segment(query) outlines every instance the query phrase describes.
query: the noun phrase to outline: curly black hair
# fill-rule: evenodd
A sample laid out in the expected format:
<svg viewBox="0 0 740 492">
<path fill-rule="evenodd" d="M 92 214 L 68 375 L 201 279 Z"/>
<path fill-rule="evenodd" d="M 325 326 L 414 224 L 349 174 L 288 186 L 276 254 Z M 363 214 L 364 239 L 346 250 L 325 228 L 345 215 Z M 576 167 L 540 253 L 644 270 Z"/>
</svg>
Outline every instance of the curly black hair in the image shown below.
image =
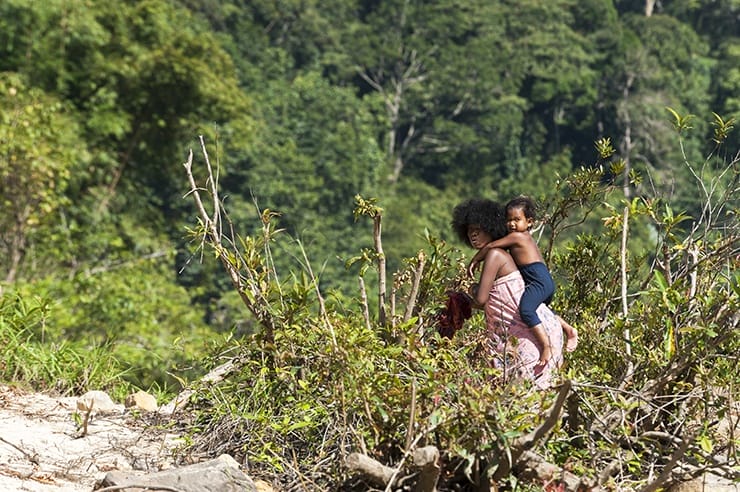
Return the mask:
<svg viewBox="0 0 740 492">
<path fill-rule="evenodd" d="M 508 210 L 514 208 L 521 208 L 526 218 L 534 220 L 537 218 L 536 215 L 537 208 L 535 202 L 530 198 L 526 196 L 521 195 L 511 200 L 506 204 L 505 208 L 508 212 Z"/>
<path fill-rule="evenodd" d="M 452 227 L 455 233 L 462 242 L 472 247 L 468 237 L 468 226 L 473 225 L 479 225 L 481 229 L 490 234 L 493 240 L 499 239 L 508 233 L 505 220 L 505 208 L 497 202 L 488 199 L 474 198 L 458 204 L 453 210 Z"/>
</svg>

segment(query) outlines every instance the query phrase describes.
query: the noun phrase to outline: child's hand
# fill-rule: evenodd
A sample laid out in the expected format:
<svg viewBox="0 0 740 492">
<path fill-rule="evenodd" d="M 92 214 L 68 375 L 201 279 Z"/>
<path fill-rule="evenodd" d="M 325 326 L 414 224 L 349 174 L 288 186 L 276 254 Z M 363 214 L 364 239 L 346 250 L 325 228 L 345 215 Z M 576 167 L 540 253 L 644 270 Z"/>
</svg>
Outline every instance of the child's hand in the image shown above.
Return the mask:
<svg viewBox="0 0 740 492">
<path fill-rule="evenodd" d="M 486 255 L 487 250 L 485 247 L 477 251 L 471 260 L 469 264 L 467 273 L 471 277 L 475 277 L 475 272 L 480 264 L 484 259 Z"/>
</svg>

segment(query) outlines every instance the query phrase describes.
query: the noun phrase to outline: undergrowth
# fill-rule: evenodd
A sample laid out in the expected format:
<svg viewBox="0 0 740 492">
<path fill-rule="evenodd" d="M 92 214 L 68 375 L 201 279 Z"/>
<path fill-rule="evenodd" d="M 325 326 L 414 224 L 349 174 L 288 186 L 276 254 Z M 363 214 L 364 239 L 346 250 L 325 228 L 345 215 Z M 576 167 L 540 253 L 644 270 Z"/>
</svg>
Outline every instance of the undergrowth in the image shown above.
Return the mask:
<svg viewBox="0 0 740 492">
<path fill-rule="evenodd" d="M 695 173 L 707 202 L 702 216 L 690 218 L 672 210 L 667 202 L 647 196 L 620 200 L 614 177 L 623 176 L 634 186 L 638 181 L 605 140 L 597 142 L 600 163 L 558 180 L 552 196 L 548 198 L 545 225 L 553 242 L 561 231 L 596 215 L 604 226 L 599 234 L 581 234 L 574 242 L 547 255 L 555 274 L 562 280 L 556 309 L 580 328 L 580 348 L 569 357 L 552 391 L 536 391 L 527 381 L 509 380 L 487 363 L 486 340 L 480 312 L 451 341 L 437 335 L 435 319 L 448 291 L 465 284 L 465 254 L 430 235 L 428 248 L 405 261 L 406 269 L 394 275 L 387 289 L 381 235 L 382 209 L 375 200 L 358 197 L 355 216 L 372 220 L 375 244 L 348 264 L 358 268 L 359 295 L 352 302 L 327 300 L 307 261 L 300 282 L 278 284 L 270 262 L 272 244 L 281 238 L 271 215 L 262 214 L 263 235 L 244 239 L 232 232 L 201 140 L 209 187 L 198 188 L 192 172 L 192 152 L 186 167 L 201 221 L 191 232 L 195 241 L 212 246 L 261 331 L 224 348 L 223 357 L 211 360 L 212 369 L 233 365 L 220 379 L 198 386 L 191 407 L 194 430 L 186 452 L 206 457 L 226 452 L 249 464 L 250 470 L 287 490 L 408 490 L 418 478 L 411 455 L 422 446 L 433 446 L 440 451 L 438 490 L 545 489 L 557 487 L 655 490 L 712 470 L 730 479 L 738 479 L 737 436 L 719 424 L 726 418 L 737 419 L 738 326 L 740 287 L 737 205 L 732 199 L 738 188 L 738 159 L 727 162 L 715 174 Z M 360 453 L 393 471 L 385 484 L 347 465 L 351 453 Z M 631 230 L 639 226 L 654 233 L 653 250 L 633 253 L 627 248 Z M 378 297 L 366 293 L 364 278 L 373 269 L 377 275 Z M 543 462 L 560 471 L 537 475 L 535 462 Z M 368 299 L 378 299 L 371 320 Z"/>
<path fill-rule="evenodd" d="M 622 197 L 614 177 L 624 177 L 632 187 L 639 182 L 605 140 L 598 141 L 599 163 L 558 179 L 551 196 L 541 198 L 546 207 L 543 225 L 552 246 L 562 231 L 593 218 L 603 224 L 598 233 L 581 233 L 573 242 L 546 251 L 547 261 L 560 282 L 555 309 L 579 328 L 579 350 L 569 355 L 551 391 L 538 391 L 526 380 L 512 379 L 491 365 L 482 313 L 476 313 L 451 340 L 437 333 L 437 317 L 449 290 L 466 288 L 466 254 L 429 233 L 426 246 L 387 281 L 381 233 L 382 209 L 374 198 L 357 197 L 355 218 L 372 223 L 374 244 L 347 264 L 358 275 L 358 294 L 352 300 L 327 292 L 304 257 L 304 270 L 281 282 L 271 260 L 273 244 L 282 238 L 274 212 L 260 211 L 262 234 L 241 237 L 229 222 L 202 140 L 206 188 L 197 186 L 190 155 L 186 168 L 200 220 L 189 232 L 196 243 L 214 250 L 257 329 L 252 335 L 229 339 L 203 364 L 212 374 L 188 385 L 195 391 L 181 417 L 192 429 L 180 453 L 197 459 L 228 453 L 249 466 L 250 472 L 286 490 L 411 490 L 422 476 L 414 466 L 415 451 L 428 446 L 438 450 L 436 490 L 573 490 L 599 487 L 606 490 L 657 490 L 710 471 L 732 480 L 740 480 L 737 446 L 740 296 L 740 250 L 737 197 L 739 157 L 719 161 L 716 147 L 699 167 L 688 162 L 706 204 L 700 216 L 689 217 L 644 190 L 636 197 Z M 85 388 L 126 390 L 124 371 L 105 346 L 94 348 L 48 335 L 48 300 L 5 292 L 0 301 L 0 373 L 4 380 L 71 395 Z M 390 470 L 383 483 L 348 465 L 349 458 L 357 453 Z M 650 230 L 652 248 L 635 252 L 627 247 L 634 229 Z M 378 292 L 367 292 L 365 280 L 372 272 Z M 550 467 L 544 475 L 537 464 Z"/>
<path fill-rule="evenodd" d="M 37 391 L 53 392 L 62 395 L 78 395 L 90 389 L 109 390 L 113 396 L 122 397 L 132 388 L 123 378 L 125 371 L 106 346 L 90 347 L 78 342 L 70 342 L 48 330 L 47 319 L 52 306 L 50 301 L 41 297 L 26 295 L 16 292 L 7 292 L 0 297 L 0 377 L 3 381 Z"/>
</svg>

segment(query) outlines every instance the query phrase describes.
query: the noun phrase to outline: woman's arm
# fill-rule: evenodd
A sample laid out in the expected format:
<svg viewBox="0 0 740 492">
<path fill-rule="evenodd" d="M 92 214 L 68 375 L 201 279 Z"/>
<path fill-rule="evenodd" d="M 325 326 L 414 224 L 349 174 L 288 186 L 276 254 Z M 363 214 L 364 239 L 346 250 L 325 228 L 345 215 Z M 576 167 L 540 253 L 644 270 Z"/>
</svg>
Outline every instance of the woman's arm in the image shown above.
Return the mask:
<svg viewBox="0 0 740 492">
<path fill-rule="evenodd" d="M 501 269 L 506 263 L 509 256 L 505 251 L 497 248 L 493 248 L 488 250 L 485 256 L 485 261 L 483 269 L 481 273 L 477 291 L 474 296 L 477 303 L 484 306 L 488 301 L 488 297 L 495 281 L 498 277 Z"/>
</svg>

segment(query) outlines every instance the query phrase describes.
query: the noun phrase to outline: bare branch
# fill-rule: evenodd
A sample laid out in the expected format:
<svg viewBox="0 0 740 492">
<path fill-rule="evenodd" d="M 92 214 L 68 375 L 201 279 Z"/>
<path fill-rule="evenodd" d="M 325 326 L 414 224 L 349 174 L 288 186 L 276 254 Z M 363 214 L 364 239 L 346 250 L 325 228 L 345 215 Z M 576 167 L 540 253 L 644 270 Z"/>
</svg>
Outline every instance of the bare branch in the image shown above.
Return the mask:
<svg viewBox="0 0 740 492">
<path fill-rule="evenodd" d="M 379 462 L 363 454 L 357 453 L 351 453 L 346 460 L 346 465 L 350 471 L 359 473 L 371 480 L 376 485 L 381 486 L 385 486 L 391 482 L 395 476 L 396 469 L 386 466 Z"/>
<path fill-rule="evenodd" d="M 377 266 L 379 278 L 378 295 L 379 325 L 384 326 L 386 322 L 386 309 L 385 305 L 386 301 L 386 260 L 382 244 L 381 237 L 382 227 L 381 223 L 382 217 L 381 212 L 377 211 L 373 218 L 373 226 L 374 224 L 373 234 L 375 249 L 377 256 Z"/>
<path fill-rule="evenodd" d="M 403 320 L 406 323 L 411 317 L 415 307 L 422 275 L 425 263 L 425 255 L 423 251 L 421 251 L 418 256 L 419 262 L 414 272 L 413 282 L 406 308 Z"/>
<path fill-rule="evenodd" d="M 550 410 L 548 415 L 542 423 L 526 435 L 515 440 L 510 447 L 510 461 L 499 463 L 492 477 L 496 481 L 501 480 L 509 474 L 512 468 L 516 467 L 519 460 L 526 450 L 530 449 L 553 429 L 558 422 L 560 414 L 570 392 L 572 385 L 571 380 L 565 380 L 561 386 L 557 397 Z"/>
<path fill-rule="evenodd" d="M 358 280 L 359 284 L 360 292 L 362 307 L 363 317 L 365 321 L 365 325 L 368 330 L 370 330 L 371 326 L 368 303 L 366 287 L 362 276 L 358 276 Z"/>
<path fill-rule="evenodd" d="M 695 436 L 693 432 L 690 435 L 686 436 L 680 446 L 673 453 L 669 462 L 664 466 L 662 471 L 656 479 L 652 481 L 642 488 L 640 492 L 654 492 L 663 486 L 669 479 L 676 464 L 686 453 L 690 444 L 693 440 Z"/>
</svg>

